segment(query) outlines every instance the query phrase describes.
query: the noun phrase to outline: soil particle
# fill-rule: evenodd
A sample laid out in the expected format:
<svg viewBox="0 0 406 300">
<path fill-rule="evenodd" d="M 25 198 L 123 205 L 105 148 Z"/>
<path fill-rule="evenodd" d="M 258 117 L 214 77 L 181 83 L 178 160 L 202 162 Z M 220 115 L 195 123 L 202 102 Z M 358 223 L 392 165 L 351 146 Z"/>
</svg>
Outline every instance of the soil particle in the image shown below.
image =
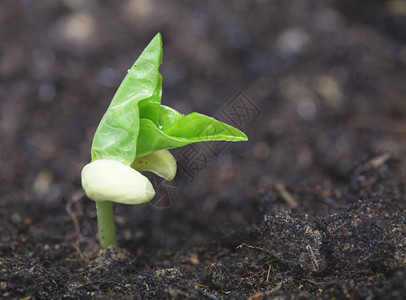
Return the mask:
<svg viewBox="0 0 406 300">
<path fill-rule="evenodd" d="M 398 232 L 405 232 L 405 211 L 402 211 L 390 213 L 383 203 L 377 202 L 369 202 L 361 201 L 342 212 L 344 213 L 337 213 L 325 219 L 327 241 L 331 259 L 334 264 L 332 271 L 339 270 L 351 276 L 360 274 L 369 275 L 376 273 L 390 273 L 399 268 L 405 267 L 405 262 L 406 248 L 404 247 L 405 235 Z"/>
<path fill-rule="evenodd" d="M 324 252 L 322 249 L 325 233 L 317 228 L 317 224 L 310 219 L 309 216 L 298 216 L 294 217 L 290 214 L 285 212 L 272 215 L 267 215 L 262 233 L 262 238 L 261 245 L 268 250 L 281 266 L 286 269 L 294 269 L 300 272 L 312 273 L 317 272 L 323 272 L 327 265 Z"/>
</svg>

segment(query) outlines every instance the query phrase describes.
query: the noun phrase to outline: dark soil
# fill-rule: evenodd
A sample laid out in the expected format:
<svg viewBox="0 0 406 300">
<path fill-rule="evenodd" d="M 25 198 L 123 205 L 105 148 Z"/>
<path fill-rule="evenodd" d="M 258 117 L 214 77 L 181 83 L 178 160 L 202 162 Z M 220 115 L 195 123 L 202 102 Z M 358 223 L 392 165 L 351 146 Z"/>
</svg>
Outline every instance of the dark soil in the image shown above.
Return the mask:
<svg viewBox="0 0 406 300">
<path fill-rule="evenodd" d="M 406 1 L 309 1 L 297 0 L 263 1 L 123 1 L 31 1 L 0 1 L 0 299 L 150 299 L 285 299 L 308 298 L 341 299 L 401 299 L 406 297 L 406 209 L 405 194 L 406 162 Z M 98 249 L 95 204 L 85 197 L 80 184 L 80 169 L 89 162 L 91 140 L 96 127 L 126 71 L 157 31 L 164 35 L 164 60 L 161 68 L 164 80 L 164 103 L 186 113 L 197 111 L 214 116 L 243 129 L 249 135 L 249 142 L 198 145 L 173 152 L 179 160 L 179 172 L 174 184 L 155 182 L 159 196 L 152 203 L 136 206 L 115 205 L 119 248 Z M 229 113 L 236 108 L 239 116 Z"/>
</svg>

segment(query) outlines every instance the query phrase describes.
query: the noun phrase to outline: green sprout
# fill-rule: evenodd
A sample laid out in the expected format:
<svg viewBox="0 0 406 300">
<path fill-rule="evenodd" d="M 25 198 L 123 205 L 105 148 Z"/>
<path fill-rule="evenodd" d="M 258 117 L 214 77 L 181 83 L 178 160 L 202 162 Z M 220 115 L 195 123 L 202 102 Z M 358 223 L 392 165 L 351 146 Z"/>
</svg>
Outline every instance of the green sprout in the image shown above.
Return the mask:
<svg viewBox="0 0 406 300">
<path fill-rule="evenodd" d="M 233 127 L 207 116 L 197 113 L 184 115 L 169 107 L 161 105 L 162 87 L 162 77 L 158 70 L 162 60 L 162 36 L 158 33 L 144 50 L 128 72 L 113 98 L 94 135 L 91 151 L 91 162 L 82 169 L 82 185 L 88 197 L 96 202 L 97 216 L 101 248 L 105 248 L 110 245 L 117 245 L 113 212 L 113 202 L 133 205 L 148 202 L 154 197 L 155 193 L 153 186 L 147 178 L 139 172 L 143 171 L 152 172 L 169 181 L 175 177 L 177 165 L 175 159 L 167 149 L 177 148 L 193 143 L 203 141 L 246 141 L 247 137 L 244 133 Z"/>
</svg>

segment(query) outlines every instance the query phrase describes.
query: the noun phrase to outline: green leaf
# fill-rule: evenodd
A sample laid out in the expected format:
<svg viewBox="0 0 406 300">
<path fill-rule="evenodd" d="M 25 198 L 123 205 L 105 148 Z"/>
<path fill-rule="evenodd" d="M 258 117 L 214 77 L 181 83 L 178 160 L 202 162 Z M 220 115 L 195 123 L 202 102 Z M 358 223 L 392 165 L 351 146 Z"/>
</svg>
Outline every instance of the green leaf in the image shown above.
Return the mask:
<svg viewBox="0 0 406 300">
<path fill-rule="evenodd" d="M 183 117 L 180 113 L 176 114 L 174 109 L 168 110 L 165 108 L 164 110 L 167 114 L 159 121 L 164 120 L 164 125 L 159 129 L 150 119 L 141 119 L 140 124 L 140 130 L 138 138 L 137 157 L 141 157 L 161 149 L 169 149 L 181 147 L 192 143 L 204 141 L 218 141 L 222 140 L 231 141 L 246 141 L 248 138 L 243 132 L 233 127 L 207 116 L 197 113 L 192 113 Z M 172 119 L 168 116 L 173 116 Z"/>
<path fill-rule="evenodd" d="M 158 73 L 158 82 L 155 90 L 153 95 L 149 98 L 143 100 L 139 102 L 138 106 L 140 111 L 140 118 L 145 118 L 149 119 L 155 123 L 158 124 L 160 112 L 160 106 L 162 94 L 162 78 L 161 74 Z"/>
<path fill-rule="evenodd" d="M 157 34 L 145 49 L 128 72 L 101 121 L 94 136 L 91 152 L 92 160 L 101 159 L 112 159 L 120 161 L 127 165 L 131 165 L 135 159 L 152 153 L 159 150 L 181 147 L 195 142 L 224 140 L 229 141 L 246 141 L 247 137 L 244 133 L 233 127 L 207 116 L 197 113 L 192 113 L 185 116 L 171 108 L 160 104 L 162 95 L 162 77 L 158 70 L 162 60 L 162 44 L 161 35 Z"/>
<path fill-rule="evenodd" d="M 91 152 L 92 156 L 92 160 L 99 159 L 117 159 L 125 164 L 130 165 L 136 157 L 137 141 L 140 125 L 140 117 L 146 117 L 157 123 L 159 116 L 159 107 L 162 91 L 162 78 L 158 71 L 159 66 L 162 60 L 162 42 L 161 35 L 158 33 L 145 49 L 128 72 L 122 83 L 116 93 L 109 107 L 103 117 L 96 131 L 93 141 Z"/>
<path fill-rule="evenodd" d="M 187 115 L 175 122 L 165 130 L 165 134 L 175 137 L 186 139 L 192 142 L 207 141 L 211 140 L 214 141 L 222 140 L 233 141 L 247 141 L 247 136 L 243 132 L 231 126 L 212 118 L 199 113 L 194 112 Z"/>
<path fill-rule="evenodd" d="M 158 125 L 160 129 L 164 130 L 170 126 L 176 121 L 183 117 L 183 115 L 174 109 L 161 104 L 160 108 L 159 123 Z"/>
</svg>

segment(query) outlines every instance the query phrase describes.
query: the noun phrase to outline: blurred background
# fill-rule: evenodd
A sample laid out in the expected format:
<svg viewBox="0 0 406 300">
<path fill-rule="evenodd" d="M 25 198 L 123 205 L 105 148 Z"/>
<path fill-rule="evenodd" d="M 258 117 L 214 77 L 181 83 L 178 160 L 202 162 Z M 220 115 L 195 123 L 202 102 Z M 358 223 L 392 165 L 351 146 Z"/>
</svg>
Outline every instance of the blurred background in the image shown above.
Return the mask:
<svg viewBox="0 0 406 300">
<path fill-rule="evenodd" d="M 242 129 L 250 137 L 248 142 L 230 144 L 191 180 L 186 176 L 178 176 L 179 196 L 170 209 L 163 210 L 147 204 L 139 207 L 117 207 L 119 227 L 120 216 L 130 212 L 137 215 L 137 222 L 149 222 L 153 217 L 180 216 L 186 223 L 207 224 L 207 216 L 216 216 L 215 211 L 229 212 L 225 222 L 241 222 L 248 202 L 253 211 L 260 201 L 266 201 L 265 188 L 281 182 L 288 185 L 346 184 L 347 176 L 358 164 L 379 154 L 389 152 L 404 168 L 406 125 L 406 1 L 397 0 L 377 1 L 331 1 L 275 0 L 197 1 L 123 0 L 116 1 L 54 0 L 35 1 L 16 0 L 0 2 L 0 196 L 5 203 L 27 200 L 58 207 L 81 189 L 80 174 L 82 167 L 89 162 L 91 141 L 96 127 L 128 69 L 158 31 L 163 35 L 164 53 L 161 71 L 163 78 L 163 103 L 185 114 L 195 111 L 224 118 L 224 107 L 242 92 L 245 100 L 257 110 L 255 114 L 245 115 Z M 93 204 L 83 198 L 84 203 Z"/>
</svg>

